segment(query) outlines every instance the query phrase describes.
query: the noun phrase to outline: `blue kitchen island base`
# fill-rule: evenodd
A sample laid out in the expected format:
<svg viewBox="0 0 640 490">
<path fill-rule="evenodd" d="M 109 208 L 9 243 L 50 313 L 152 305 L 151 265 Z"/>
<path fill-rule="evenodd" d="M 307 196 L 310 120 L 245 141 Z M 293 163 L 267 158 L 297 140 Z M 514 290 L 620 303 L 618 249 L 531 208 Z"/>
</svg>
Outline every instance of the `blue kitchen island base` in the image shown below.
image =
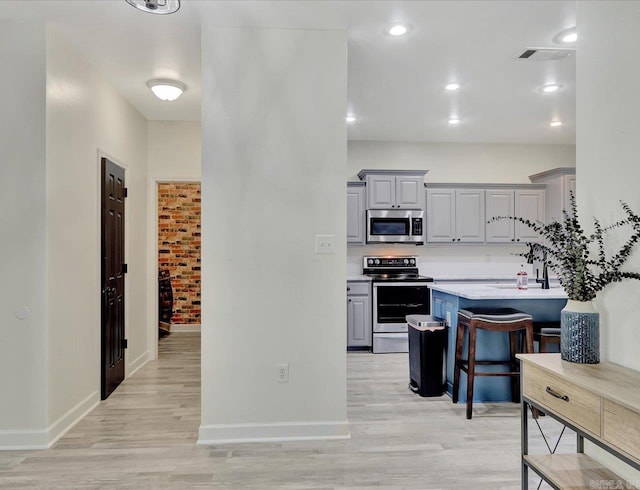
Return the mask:
<svg viewBox="0 0 640 490">
<path fill-rule="evenodd" d="M 566 303 L 566 295 L 560 287 L 547 290 L 533 289 L 522 291 L 505 289 L 490 285 L 440 285 L 436 284 L 431 287 L 432 291 L 432 315 L 445 320 L 448 326 L 448 345 L 446 357 L 446 392 L 452 397 L 458 310 L 463 308 L 477 306 L 481 307 L 514 308 L 532 315 L 534 322 L 559 322 L 560 312 Z M 506 360 L 510 358 L 509 334 L 500 332 L 478 331 L 476 345 L 476 360 Z M 499 402 L 512 401 L 510 378 L 506 377 L 475 377 L 473 402 Z M 463 371 L 460 378 L 459 402 L 464 403 L 466 399 L 466 375 Z M 507 371 L 509 366 L 478 366 L 479 371 Z M 467 356 L 467 339 L 465 339 L 463 356 Z"/>
</svg>

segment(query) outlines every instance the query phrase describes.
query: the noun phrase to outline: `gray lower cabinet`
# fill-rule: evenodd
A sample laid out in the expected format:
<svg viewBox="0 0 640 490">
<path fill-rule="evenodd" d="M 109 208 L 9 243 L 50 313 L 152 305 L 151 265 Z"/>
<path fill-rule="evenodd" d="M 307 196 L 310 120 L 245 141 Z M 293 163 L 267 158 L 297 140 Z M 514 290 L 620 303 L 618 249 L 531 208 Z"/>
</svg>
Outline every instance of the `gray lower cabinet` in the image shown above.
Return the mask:
<svg viewBox="0 0 640 490">
<path fill-rule="evenodd" d="M 372 344 L 371 302 L 370 281 L 347 281 L 347 348 L 370 348 Z"/>
</svg>

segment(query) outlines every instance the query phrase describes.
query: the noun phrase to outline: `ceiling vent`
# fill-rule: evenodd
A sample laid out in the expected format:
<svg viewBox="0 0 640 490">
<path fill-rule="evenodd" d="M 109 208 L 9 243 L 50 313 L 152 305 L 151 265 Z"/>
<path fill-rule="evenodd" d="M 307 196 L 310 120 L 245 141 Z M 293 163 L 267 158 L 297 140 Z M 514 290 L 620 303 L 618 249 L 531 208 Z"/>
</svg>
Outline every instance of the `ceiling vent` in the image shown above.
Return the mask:
<svg viewBox="0 0 640 490">
<path fill-rule="evenodd" d="M 529 47 L 518 57 L 521 59 L 525 59 L 537 61 L 560 60 L 572 56 L 575 52 L 575 48 L 561 47 L 554 47 L 550 48 L 540 47 Z"/>
</svg>

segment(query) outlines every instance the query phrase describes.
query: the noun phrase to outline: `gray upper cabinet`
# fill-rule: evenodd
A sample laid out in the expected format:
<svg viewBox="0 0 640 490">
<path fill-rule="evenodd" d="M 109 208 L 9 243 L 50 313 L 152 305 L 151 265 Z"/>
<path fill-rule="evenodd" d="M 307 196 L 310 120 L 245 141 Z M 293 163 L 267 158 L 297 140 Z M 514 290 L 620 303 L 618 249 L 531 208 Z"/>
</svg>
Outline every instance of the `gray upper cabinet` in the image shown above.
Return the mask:
<svg viewBox="0 0 640 490">
<path fill-rule="evenodd" d="M 357 174 L 359 178 L 364 179 L 366 183 L 367 209 L 424 209 L 424 176 L 427 171 L 394 171 L 372 170 L 363 170 Z"/>
<path fill-rule="evenodd" d="M 515 191 L 506 189 L 486 189 L 486 217 L 487 221 L 486 228 L 486 243 L 506 243 L 515 241 L 514 232 L 514 221 L 507 219 L 491 222 L 491 218 L 502 216 L 514 216 L 515 202 Z"/>
<path fill-rule="evenodd" d="M 545 190 L 541 188 L 533 188 L 511 189 L 503 188 L 499 189 L 486 189 L 486 243 L 505 243 L 525 241 L 535 241 L 539 239 L 538 235 L 525 225 L 508 219 L 489 222 L 494 217 L 503 216 L 520 217 L 533 221 L 545 221 Z"/>
<path fill-rule="evenodd" d="M 427 198 L 426 210 L 427 220 L 427 242 L 435 243 L 439 242 L 444 243 L 448 242 L 461 243 L 480 243 L 485 241 L 485 191 L 481 189 L 449 188 L 427 188 L 426 194 Z"/>
<path fill-rule="evenodd" d="M 533 182 L 546 184 L 545 215 L 548 223 L 554 220 L 561 221 L 563 217 L 562 210 L 571 210 L 570 203 L 570 192 L 575 196 L 576 188 L 576 171 L 575 167 L 560 167 L 548 171 L 529 176 L 529 179 Z"/>
<path fill-rule="evenodd" d="M 364 244 L 365 238 L 365 190 L 364 183 L 360 182 L 347 182 L 347 244 L 360 245 Z"/>
<path fill-rule="evenodd" d="M 536 221 L 545 222 L 545 190 L 515 190 L 515 206 L 514 215 L 534 222 Z M 525 225 L 515 221 L 514 235 L 515 241 L 537 241 L 541 239 L 532 229 Z"/>
</svg>

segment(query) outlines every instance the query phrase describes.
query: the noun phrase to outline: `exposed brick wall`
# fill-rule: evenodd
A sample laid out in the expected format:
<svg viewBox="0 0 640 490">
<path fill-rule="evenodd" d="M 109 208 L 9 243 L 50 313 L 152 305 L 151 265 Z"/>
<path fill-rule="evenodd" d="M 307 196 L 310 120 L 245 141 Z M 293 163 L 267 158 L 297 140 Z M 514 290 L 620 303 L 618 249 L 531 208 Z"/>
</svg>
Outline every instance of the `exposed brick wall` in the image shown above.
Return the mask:
<svg viewBox="0 0 640 490">
<path fill-rule="evenodd" d="M 171 274 L 174 300 L 172 324 L 199 324 L 201 316 L 201 192 L 200 183 L 160 183 L 158 187 L 158 265 L 160 269 L 169 269 Z"/>
</svg>

